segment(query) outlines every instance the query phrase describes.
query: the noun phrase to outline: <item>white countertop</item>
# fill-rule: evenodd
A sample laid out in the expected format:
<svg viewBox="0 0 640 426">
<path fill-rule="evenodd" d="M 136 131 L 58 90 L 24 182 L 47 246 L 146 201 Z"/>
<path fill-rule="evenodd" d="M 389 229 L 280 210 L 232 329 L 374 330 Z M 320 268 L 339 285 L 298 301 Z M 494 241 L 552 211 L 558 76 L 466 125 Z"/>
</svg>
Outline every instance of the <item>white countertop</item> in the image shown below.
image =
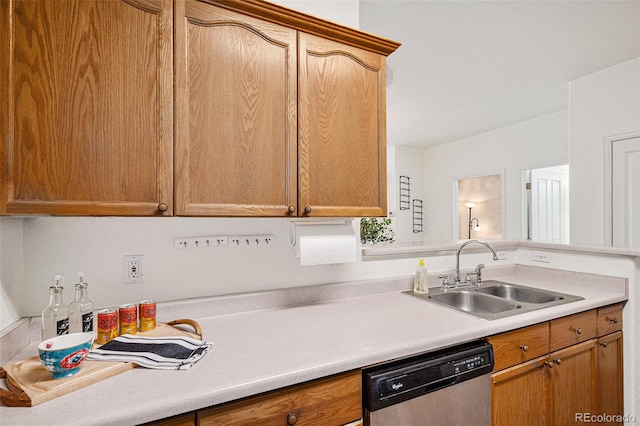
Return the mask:
<svg viewBox="0 0 640 426">
<path fill-rule="evenodd" d="M 265 309 L 234 312 L 216 316 L 203 314 L 203 302 L 182 302 L 177 309 L 185 309 L 201 325 L 204 340 L 215 343 L 211 351 L 189 371 L 166 371 L 137 368 L 34 407 L 0 407 L 0 418 L 3 426 L 55 424 L 76 425 L 121 425 L 142 423 L 206 407 L 267 391 L 405 356 L 463 342 L 582 311 L 622 301 L 627 299 L 626 280 L 531 267 L 509 268 L 511 276 L 501 277 L 487 268 L 484 279 L 502 278 L 515 283 L 583 296 L 584 300 L 501 319 L 489 321 L 429 303 L 401 292 L 402 287 L 411 285 L 407 276 L 385 289 L 379 279 L 369 288 L 369 294 L 336 299 L 326 296 L 331 290 L 330 286 L 324 288 L 313 304 L 303 305 L 290 302 Z M 37 354 L 36 343 L 32 343 L 10 361 L 14 362 Z M 367 282 L 357 282 L 354 288 L 366 288 Z"/>
</svg>

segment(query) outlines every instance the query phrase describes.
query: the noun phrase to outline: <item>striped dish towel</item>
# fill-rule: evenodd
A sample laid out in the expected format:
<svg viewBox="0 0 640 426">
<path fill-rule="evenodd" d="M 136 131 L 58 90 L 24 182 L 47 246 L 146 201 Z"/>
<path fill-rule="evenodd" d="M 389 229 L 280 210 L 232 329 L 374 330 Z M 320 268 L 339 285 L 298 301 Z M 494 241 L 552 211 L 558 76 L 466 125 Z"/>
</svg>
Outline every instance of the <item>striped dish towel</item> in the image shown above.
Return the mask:
<svg viewBox="0 0 640 426">
<path fill-rule="evenodd" d="M 190 368 L 206 354 L 213 344 L 186 337 L 144 337 L 126 334 L 120 336 L 96 349 L 92 349 L 87 356 L 87 360 L 100 361 L 116 361 L 131 362 L 147 368 L 184 370 Z"/>
</svg>

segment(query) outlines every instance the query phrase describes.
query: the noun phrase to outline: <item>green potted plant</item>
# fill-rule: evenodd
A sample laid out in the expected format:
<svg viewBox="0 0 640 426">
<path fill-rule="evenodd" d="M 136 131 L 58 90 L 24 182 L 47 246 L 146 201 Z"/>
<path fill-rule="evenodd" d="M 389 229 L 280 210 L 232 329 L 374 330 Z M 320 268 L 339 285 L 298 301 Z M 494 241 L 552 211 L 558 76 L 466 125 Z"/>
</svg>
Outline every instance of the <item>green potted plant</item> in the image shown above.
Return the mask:
<svg viewBox="0 0 640 426">
<path fill-rule="evenodd" d="M 380 242 L 385 242 L 392 243 L 394 240 L 394 231 L 390 228 L 391 222 L 391 218 L 385 218 L 381 219 L 373 217 L 374 218 L 360 218 L 360 233 L 361 243 L 374 244 Z"/>
</svg>

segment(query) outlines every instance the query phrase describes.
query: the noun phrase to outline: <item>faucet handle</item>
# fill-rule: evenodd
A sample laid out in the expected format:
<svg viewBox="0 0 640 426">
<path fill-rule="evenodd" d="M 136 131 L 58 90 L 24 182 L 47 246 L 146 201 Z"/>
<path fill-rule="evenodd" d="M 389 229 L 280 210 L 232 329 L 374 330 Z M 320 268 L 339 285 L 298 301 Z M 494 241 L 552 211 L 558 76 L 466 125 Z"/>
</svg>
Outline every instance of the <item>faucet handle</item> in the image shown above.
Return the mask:
<svg viewBox="0 0 640 426">
<path fill-rule="evenodd" d="M 450 284 L 448 280 L 449 278 L 449 276 L 445 274 L 441 275 L 438 275 L 437 278 L 442 279 L 442 284 L 441 286 L 443 290 L 446 290 Z"/>
<path fill-rule="evenodd" d="M 483 286 L 482 285 L 482 276 L 481 272 L 485 267 L 485 265 L 483 264 L 478 264 L 475 269 L 476 281 L 476 285 L 479 287 Z"/>
<path fill-rule="evenodd" d="M 473 283 L 472 276 L 478 276 L 478 271 L 473 271 L 475 272 L 467 272 L 466 275 L 465 280 L 465 284 L 472 285 Z"/>
</svg>

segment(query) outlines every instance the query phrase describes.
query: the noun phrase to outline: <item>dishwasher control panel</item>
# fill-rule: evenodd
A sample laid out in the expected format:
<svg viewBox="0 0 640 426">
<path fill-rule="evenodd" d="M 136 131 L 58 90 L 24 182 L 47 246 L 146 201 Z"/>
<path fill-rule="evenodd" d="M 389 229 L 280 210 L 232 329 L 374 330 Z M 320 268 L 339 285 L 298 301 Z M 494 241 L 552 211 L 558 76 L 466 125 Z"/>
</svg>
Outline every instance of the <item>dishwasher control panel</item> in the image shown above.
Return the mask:
<svg viewBox="0 0 640 426">
<path fill-rule="evenodd" d="M 471 356 L 471 357 L 460 360 L 454 361 L 450 364 L 453 369 L 453 374 L 458 374 L 466 371 L 470 371 L 479 368 L 492 364 L 490 357 L 487 351 L 483 353 Z"/>
<path fill-rule="evenodd" d="M 373 367 L 363 370 L 363 379 L 364 401 L 370 411 L 374 410 L 450 386 L 454 385 L 492 371 L 494 363 L 493 348 L 488 342 L 480 341 L 435 352 L 423 354 Z"/>
</svg>

